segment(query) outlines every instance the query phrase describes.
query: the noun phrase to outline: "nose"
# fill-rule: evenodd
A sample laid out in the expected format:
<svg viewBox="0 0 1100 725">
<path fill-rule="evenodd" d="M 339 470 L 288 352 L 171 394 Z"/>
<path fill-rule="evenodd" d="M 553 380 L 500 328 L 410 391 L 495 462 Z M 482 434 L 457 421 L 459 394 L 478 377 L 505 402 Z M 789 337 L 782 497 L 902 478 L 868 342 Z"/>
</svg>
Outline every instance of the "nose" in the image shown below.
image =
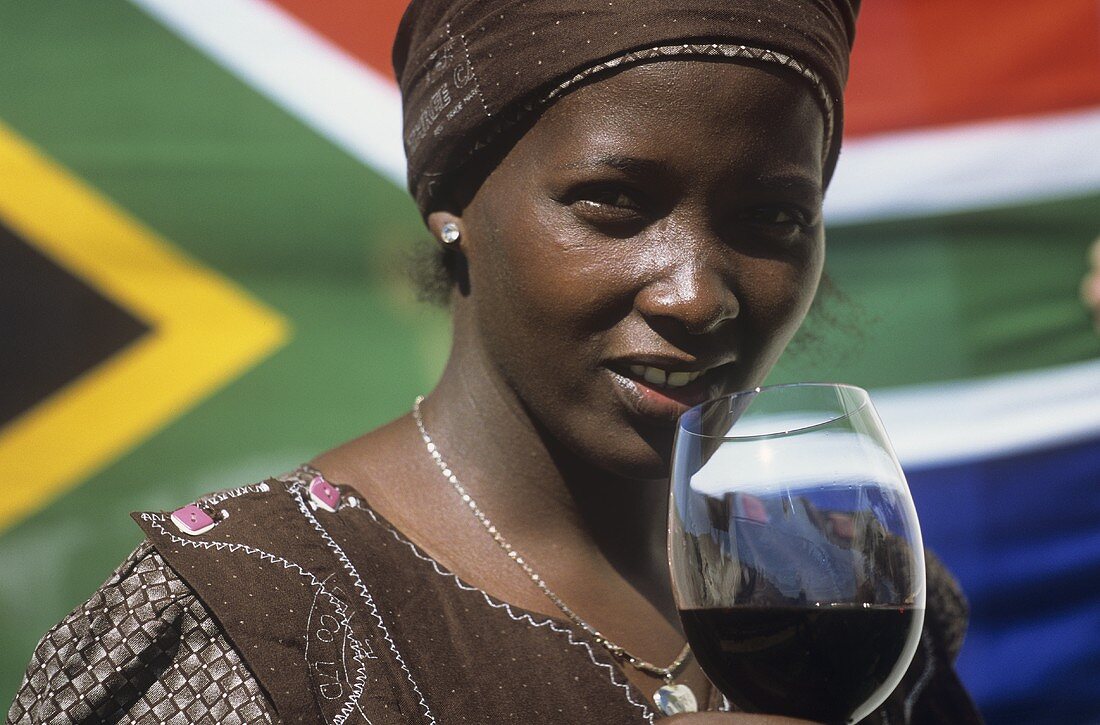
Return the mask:
<svg viewBox="0 0 1100 725">
<path fill-rule="evenodd" d="M 705 260 L 704 256 L 681 259 L 662 270 L 637 295 L 635 303 L 637 309 L 647 318 L 674 321 L 690 334 L 701 335 L 714 331 L 727 321 L 736 317 L 739 312 L 739 301 L 729 282 L 719 268 Z"/>
</svg>

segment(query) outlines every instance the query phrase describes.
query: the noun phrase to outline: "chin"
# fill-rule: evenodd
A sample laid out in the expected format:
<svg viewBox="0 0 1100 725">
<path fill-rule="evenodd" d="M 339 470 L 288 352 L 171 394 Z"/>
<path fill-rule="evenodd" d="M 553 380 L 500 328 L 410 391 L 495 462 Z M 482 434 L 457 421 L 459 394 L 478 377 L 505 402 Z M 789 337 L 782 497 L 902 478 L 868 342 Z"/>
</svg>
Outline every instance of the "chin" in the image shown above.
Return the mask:
<svg viewBox="0 0 1100 725">
<path fill-rule="evenodd" d="M 610 450 L 586 451 L 582 455 L 592 465 L 617 477 L 635 480 L 667 480 L 670 474 L 675 430 L 675 426 L 662 427 L 643 430 L 637 430 L 619 445 Z"/>
</svg>

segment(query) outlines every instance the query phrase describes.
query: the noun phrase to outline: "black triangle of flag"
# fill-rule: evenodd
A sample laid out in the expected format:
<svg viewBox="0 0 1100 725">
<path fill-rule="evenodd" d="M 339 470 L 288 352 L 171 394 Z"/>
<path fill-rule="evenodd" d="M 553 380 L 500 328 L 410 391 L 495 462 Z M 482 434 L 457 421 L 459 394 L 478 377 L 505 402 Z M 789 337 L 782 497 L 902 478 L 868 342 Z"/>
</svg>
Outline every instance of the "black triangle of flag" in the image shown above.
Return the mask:
<svg viewBox="0 0 1100 725">
<path fill-rule="evenodd" d="M 23 240 L 0 219 L 0 382 L 0 426 L 12 421 L 54 392 L 118 352 L 149 332 L 150 327 L 102 295 L 86 282 L 73 275 Z"/>
</svg>

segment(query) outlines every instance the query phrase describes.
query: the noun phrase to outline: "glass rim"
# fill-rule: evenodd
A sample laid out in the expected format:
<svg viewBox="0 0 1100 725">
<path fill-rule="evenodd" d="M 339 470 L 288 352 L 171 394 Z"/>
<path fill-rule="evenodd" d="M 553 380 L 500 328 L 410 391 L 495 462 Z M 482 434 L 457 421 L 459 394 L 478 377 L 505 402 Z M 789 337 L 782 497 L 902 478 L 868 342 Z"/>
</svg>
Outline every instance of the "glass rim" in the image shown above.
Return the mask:
<svg viewBox="0 0 1100 725">
<path fill-rule="evenodd" d="M 848 418 L 863 411 L 870 404 L 870 393 L 865 389 L 852 384 L 824 382 L 797 382 L 761 386 L 751 389 L 728 394 L 699 403 L 683 413 L 677 421 L 677 432 L 699 438 L 720 441 L 742 441 L 763 440 L 808 432 L 827 426 Z M 749 395 L 758 395 L 764 392 L 770 392 L 789 388 L 824 388 L 848 390 L 857 393 L 861 398 L 859 405 L 852 409 L 812 424 L 773 432 L 741 435 L 714 435 L 692 431 L 685 427 L 684 420 L 690 416 L 699 418 L 703 409 L 725 400 L 730 400 Z"/>
</svg>

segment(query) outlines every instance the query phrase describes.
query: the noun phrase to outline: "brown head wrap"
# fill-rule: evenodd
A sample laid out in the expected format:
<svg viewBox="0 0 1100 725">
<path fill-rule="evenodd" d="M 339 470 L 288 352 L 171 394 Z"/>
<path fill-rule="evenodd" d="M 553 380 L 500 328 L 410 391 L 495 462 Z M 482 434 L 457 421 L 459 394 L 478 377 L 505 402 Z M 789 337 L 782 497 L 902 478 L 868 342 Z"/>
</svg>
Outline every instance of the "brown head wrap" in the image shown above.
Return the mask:
<svg viewBox="0 0 1100 725">
<path fill-rule="evenodd" d="M 412 0 L 401 22 L 392 57 L 402 93 L 409 188 L 424 215 L 438 207 L 456 174 L 482 151 L 503 138 L 520 123 L 531 120 L 545 105 L 585 80 L 612 69 L 664 59 L 738 59 L 783 65 L 807 80 L 813 88 L 826 119 L 825 183 L 831 178 L 839 152 L 842 123 L 842 99 L 859 0 Z"/>
</svg>

